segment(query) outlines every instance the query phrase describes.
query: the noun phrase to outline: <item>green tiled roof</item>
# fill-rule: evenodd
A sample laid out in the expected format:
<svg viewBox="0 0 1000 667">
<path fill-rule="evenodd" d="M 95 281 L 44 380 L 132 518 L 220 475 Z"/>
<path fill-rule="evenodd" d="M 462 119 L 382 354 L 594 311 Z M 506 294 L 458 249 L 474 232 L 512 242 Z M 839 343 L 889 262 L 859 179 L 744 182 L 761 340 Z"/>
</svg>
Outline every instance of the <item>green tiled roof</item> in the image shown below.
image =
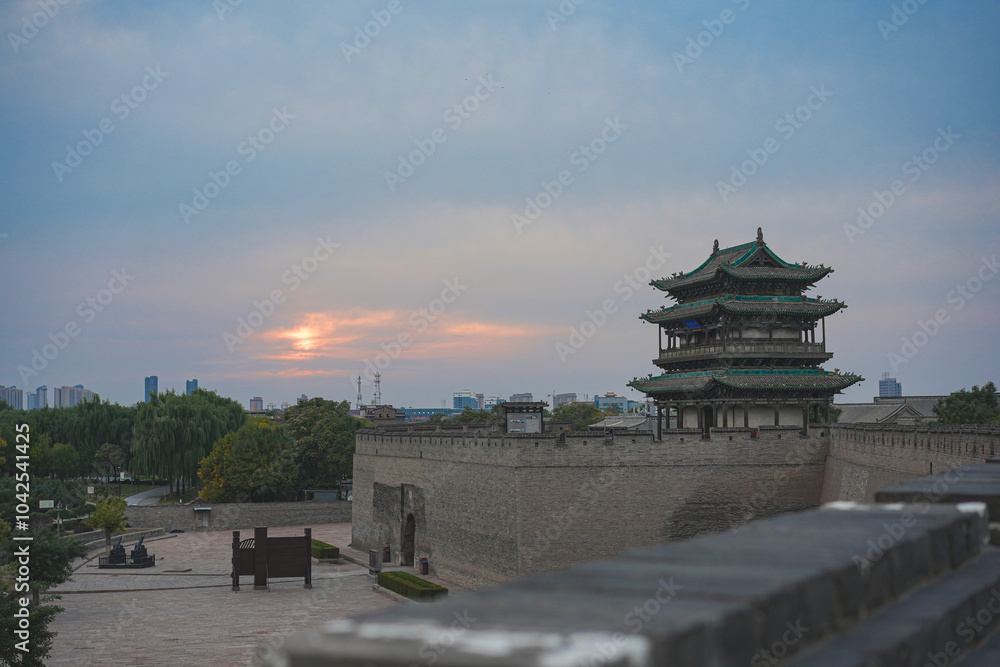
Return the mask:
<svg viewBox="0 0 1000 667">
<path fill-rule="evenodd" d="M 728 388 L 740 390 L 769 390 L 786 391 L 803 390 L 838 391 L 864 379 L 858 375 L 833 373 L 819 369 L 773 369 L 762 370 L 736 369 L 723 371 L 708 371 L 664 374 L 659 376 L 633 380 L 628 385 L 644 393 L 653 394 L 696 391 L 700 393 L 709 389 L 711 384 L 715 383 Z"/>
<path fill-rule="evenodd" d="M 804 299 L 797 296 L 758 296 L 726 295 L 719 298 L 681 304 L 670 307 L 666 307 L 640 315 L 640 318 L 653 323 L 661 323 L 694 319 L 717 312 L 724 312 L 734 314 L 750 314 L 773 313 L 802 314 L 817 318 L 830 315 L 845 307 L 844 303 L 833 300 Z"/>
<path fill-rule="evenodd" d="M 783 279 L 792 281 L 815 282 L 832 271 L 832 267 L 810 266 L 788 263 L 776 255 L 763 241 L 746 243 L 717 251 L 698 267 L 692 271 L 668 278 L 650 281 L 651 285 L 662 290 L 671 290 L 713 281 L 717 279 L 721 271 L 735 277 L 746 279 Z M 778 266 L 746 266 L 759 253 L 763 253 Z"/>
</svg>

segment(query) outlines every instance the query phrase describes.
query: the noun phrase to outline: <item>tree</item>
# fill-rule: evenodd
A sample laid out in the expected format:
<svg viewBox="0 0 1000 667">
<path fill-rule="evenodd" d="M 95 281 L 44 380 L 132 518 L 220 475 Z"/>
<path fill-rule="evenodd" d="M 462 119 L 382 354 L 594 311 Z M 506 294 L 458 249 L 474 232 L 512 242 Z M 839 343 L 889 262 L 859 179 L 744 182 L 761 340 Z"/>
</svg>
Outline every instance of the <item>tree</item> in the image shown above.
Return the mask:
<svg viewBox="0 0 1000 667">
<path fill-rule="evenodd" d="M 198 475 L 205 484 L 200 496 L 211 502 L 231 502 L 293 500 L 296 495 L 295 482 L 298 472 L 295 459 L 295 443 L 282 426 L 272 424 L 266 419 L 252 419 L 238 430 L 224 436 L 201 462 Z"/>
<path fill-rule="evenodd" d="M 292 407 L 285 411 L 284 424 L 289 434 L 296 442 L 300 474 L 297 488 L 339 488 L 340 478 L 353 475 L 353 462 L 357 429 L 372 423 L 349 414 L 350 404 L 346 401 L 338 402 L 315 398 Z"/>
<path fill-rule="evenodd" d="M 62 481 L 69 477 L 75 475 L 79 462 L 79 455 L 76 449 L 72 445 L 64 443 L 57 443 L 52 446 L 51 453 L 51 462 L 53 470 Z"/>
<path fill-rule="evenodd" d="M 962 389 L 941 400 L 934 406 L 933 410 L 938 419 L 937 423 L 944 425 L 965 424 L 1000 424 L 1000 409 L 997 402 L 996 387 L 993 382 L 988 382 L 981 387 L 974 386 L 968 391 Z"/>
<path fill-rule="evenodd" d="M 491 411 L 481 410 L 474 410 L 470 407 L 465 407 L 462 413 L 451 417 L 451 422 L 466 423 L 480 423 L 497 421 L 495 410 Z"/>
<path fill-rule="evenodd" d="M 17 542 L 5 539 L 0 546 L 0 627 L 0 664 L 17 665 L 44 665 L 54 634 L 47 626 L 62 609 L 58 606 L 42 603 L 54 599 L 50 597 L 41 598 L 39 594 L 64 582 L 72 575 L 72 561 L 86 554 L 82 543 L 70 539 L 64 540 L 57 537 L 48 527 L 32 530 L 32 542 Z M 19 638 L 15 632 L 19 627 L 19 619 L 14 615 L 26 606 L 20 603 L 28 589 L 31 593 L 31 600 L 27 606 L 30 635 L 27 641 L 27 653 L 18 649 Z M 30 543 L 31 582 L 18 582 L 15 576 L 15 569 L 18 565 L 18 548 Z"/>
<path fill-rule="evenodd" d="M 171 391 L 153 396 L 149 402 L 142 403 L 138 409 L 133 430 L 132 453 L 133 466 L 139 473 L 168 480 L 172 494 L 176 481 L 178 490 L 195 478 L 201 461 L 222 437 L 243 425 L 246 419 L 241 405 L 231 399 L 220 397 L 213 392 L 198 389 L 189 395 L 179 395 Z"/>
<path fill-rule="evenodd" d="M 95 464 L 105 481 L 105 495 L 108 496 L 108 481 L 112 472 L 124 463 L 125 456 L 121 448 L 116 445 L 109 443 L 105 443 L 100 446 L 95 454 L 94 460 Z"/>
<path fill-rule="evenodd" d="M 604 416 L 620 416 L 622 413 L 621 407 L 617 404 L 613 403 L 608 405 L 603 411 Z"/>
<path fill-rule="evenodd" d="M 83 522 L 96 529 L 105 531 L 107 554 L 110 554 L 112 533 L 124 531 L 126 527 L 125 516 L 126 503 L 124 499 L 115 497 L 108 497 L 98 503 L 88 519 Z"/>
<path fill-rule="evenodd" d="M 589 425 L 597 422 L 604 418 L 604 413 L 591 403 L 578 402 L 564 404 L 555 409 L 553 413 L 553 420 L 561 422 L 571 422 L 571 429 L 575 431 L 581 431 L 586 430 Z"/>
</svg>

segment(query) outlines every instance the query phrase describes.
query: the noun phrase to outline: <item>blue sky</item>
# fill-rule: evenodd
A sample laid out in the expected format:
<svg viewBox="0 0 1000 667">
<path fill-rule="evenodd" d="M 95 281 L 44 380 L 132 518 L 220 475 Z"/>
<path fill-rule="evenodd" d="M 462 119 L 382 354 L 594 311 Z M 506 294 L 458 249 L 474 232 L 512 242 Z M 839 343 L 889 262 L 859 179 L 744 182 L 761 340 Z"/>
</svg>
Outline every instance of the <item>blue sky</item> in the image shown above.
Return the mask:
<svg viewBox="0 0 1000 667">
<path fill-rule="evenodd" d="M 77 2 L 45 6 L 37 1 L 5 3 L 0 10 L 5 43 L 0 49 L 0 151 L 2 304 L 0 384 L 25 388 L 81 384 L 126 405 L 141 399 L 144 375 L 181 390 L 187 378 L 239 400 L 292 401 L 301 393 L 354 401 L 357 375 L 382 364 L 382 399 L 396 405 L 437 407 L 455 391 L 627 393 L 626 381 L 654 370 L 657 334 L 637 314 L 663 304 L 663 294 L 628 283 L 696 268 L 718 238 L 723 247 L 751 241 L 760 225 L 771 248 L 785 259 L 836 267 L 810 294 L 843 300 L 850 306 L 826 321 L 833 367 L 867 377 L 839 400 L 870 400 L 881 372 L 892 371 L 908 394 L 938 394 L 1000 378 L 996 340 L 1000 308 L 997 108 L 1000 73 L 1000 6 L 986 2 L 701 3 L 528 1 L 478 2 Z M 583 323 L 601 321 L 570 355 L 558 350 Z M 858 227 L 859 207 L 876 215 Z"/>
</svg>

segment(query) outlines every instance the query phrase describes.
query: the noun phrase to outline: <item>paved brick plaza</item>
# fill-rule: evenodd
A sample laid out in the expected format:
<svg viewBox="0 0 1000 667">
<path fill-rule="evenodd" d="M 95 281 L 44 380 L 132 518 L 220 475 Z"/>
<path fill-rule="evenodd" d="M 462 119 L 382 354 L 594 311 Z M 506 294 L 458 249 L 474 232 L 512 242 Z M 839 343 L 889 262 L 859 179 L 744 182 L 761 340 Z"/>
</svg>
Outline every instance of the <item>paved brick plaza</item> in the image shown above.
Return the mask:
<svg viewBox="0 0 1000 667">
<path fill-rule="evenodd" d="M 286 636 L 316 628 L 326 621 L 391 607 L 400 604 L 372 590 L 365 568 L 343 560 L 340 564 L 313 564 L 313 590 L 304 590 L 301 579 L 272 582 L 270 592 L 252 590 L 252 577 L 242 577 L 240 593 L 231 592 L 230 573 L 232 531 L 180 534 L 145 542 L 150 553 L 156 555 L 156 567 L 126 574 L 97 569 L 95 561 L 78 569 L 72 579 L 54 592 L 66 592 L 58 603 L 65 608 L 51 626 L 57 633 L 47 665 L 144 666 L 210 665 L 214 667 L 257 664 L 256 656 L 267 654 L 268 643 L 281 644 Z M 312 526 L 314 538 L 345 548 L 350 541 L 351 524 Z M 302 535 L 302 527 L 270 527 L 269 536 Z M 241 532 L 241 538 L 252 537 L 252 530 Z"/>
</svg>

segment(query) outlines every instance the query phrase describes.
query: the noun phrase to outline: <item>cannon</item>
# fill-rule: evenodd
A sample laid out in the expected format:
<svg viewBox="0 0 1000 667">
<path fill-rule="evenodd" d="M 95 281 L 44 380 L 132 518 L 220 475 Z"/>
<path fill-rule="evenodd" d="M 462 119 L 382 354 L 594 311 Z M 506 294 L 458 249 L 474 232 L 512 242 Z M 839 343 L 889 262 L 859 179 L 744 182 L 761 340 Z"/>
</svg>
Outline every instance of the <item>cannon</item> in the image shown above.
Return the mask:
<svg viewBox="0 0 1000 667">
<path fill-rule="evenodd" d="M 139 541 L 136 545 L 132 550 L 131 555 L 132 560 L 136 561 L 144 559 L 148 556 L 146 547 L 143 546 L 144 536 L 141 536 Z"/>
<path fill-rule="evenodd" d="M 118 541 L 109 553 L 109 563 L 114 564 L 122 564 L 126 562 L 126 553 L 124 547 L 122 544 L 122 537 L 119 537 Z"/>
</svg>

